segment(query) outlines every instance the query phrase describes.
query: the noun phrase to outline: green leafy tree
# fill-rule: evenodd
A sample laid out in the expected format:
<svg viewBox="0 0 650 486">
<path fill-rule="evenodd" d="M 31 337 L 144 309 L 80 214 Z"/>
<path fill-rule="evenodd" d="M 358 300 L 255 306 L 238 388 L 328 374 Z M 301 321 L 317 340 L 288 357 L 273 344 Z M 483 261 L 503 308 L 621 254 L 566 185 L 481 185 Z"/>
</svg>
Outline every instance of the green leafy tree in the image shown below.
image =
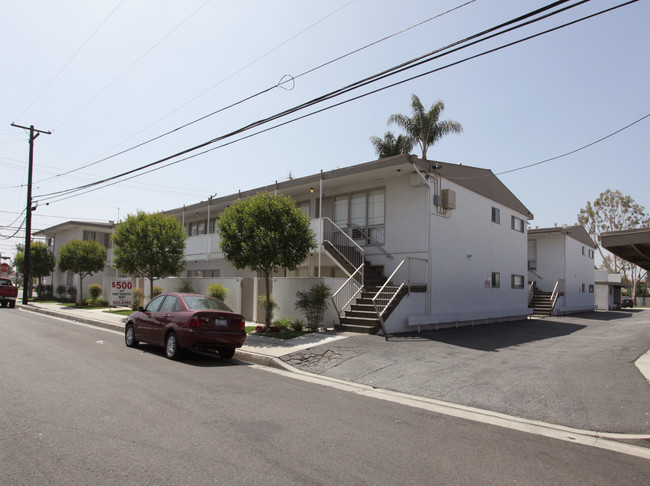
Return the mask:
<svg viewBox="0 0 650 486">
<path fill-rule="evenodd" d="M 650 226 L 650 217 L 645 208 L 634 201 L 631 196 L 623 194 L 617 190 L 606 189 L 594 202 L 588 202 L 585 208 L 581 209 L 578 215 L 578 223 L 583 225 L 597 245 L 600 254 L 607 269 L 611 273 L 623 273 L 624 277 L 630 281 L 636 283 L 647 277 L 647 273 L 637 266 L 619 258 L 604 253 L 600 241 L 600 233 L 626 230 Z M 633 293 L 637 286 L 633 285 Z"/>
<path fill-rule="evenodd" d="M 370 137 L 370 141 L 374 147 L 377 154 L 380 159 L 403 154 L 409 154 L 412 149 L 413 143 L 409 137 L 400 134 L 396 139 L 392 132 L 388 131 L 385 134 L 383 139 L 379 137 L 375 136 Z"/>
<path fill-rule="evenodd" d="M 58 262 L 58 268 L 62 271 L 71 271 L 75 274 L 79 275 L 80 282 L 79 297 L 79 302 L 83 302 L 83 278 L 103 270 L 105 265 L 107 252 L 105 247 L 96 241 L 88 241 L 72 240 L 62 246 L 59 253 Z"/>
<path fill-rule="evenodd" d="M 463 130 L 462 126 L 459 122 L 451 120 L 439 120 L 440 116 L 445 108 L 443 101 L 439 100 L 434 103 L 427 112 L 417 96 L 413 93 L 411 102 L 412 114 L 410 117 L 400 114 L 395 114 L 391 115 L 388 121 L 389 124 L 393 123 L 403 128 L 413 144 L 418 144 L 422 151 L 422 159 L 426 161 L 428 148 L 436 143 L 444 136 L 453 133 L 460 134 Z"/>
<path fill-rule="evenodd" d="M 182 224 L 172 216 L 166 216 L 161 213 L 147 213 L 139 211 L 134 215 L 130 215 L 116 227 L 113 237 L 114 254 L 113 261 L 114 266 L 124 273 L 131 276 L 147 278 L 150 283 L 150 298 L 154 297 L 154 280 L 178 275 L 184 267 L 184 258 L 186 235 Z"/>
<path fill-rule="evenodd" d="M 56 260 L 53 254 L 44 242 L 36 241 L 30 242 L 30 275 L 34 278 L 38 278 L 39 284 L 39 288 L 42 288 L 42 278 L 51 275 L 56 266 Z M 16 255 L 14 259 L 14 263 L 19 273 L 24 274 L 24 245 L 21 245 L 21 249 Z"/>
<path fill-rule="evenodd" d="M 309 218 L 295 205 L 294 201 L 283 195 L 276 195 L 265 193 L 259 193 L 252 197 L 238 201 L 224 211 L 219 219 L 217 230 L 221 240 L 220 245 L 226 259 L 239 269 L 248 268 L 262 273 L 266 281 L 266 297 L 265 330 L 269 329 L 271 322 L 270 275 L 278 268 L 295 269 L 308 255 L 310 250 L 315 247 L 315 239 L 310 227 Z"/>
</svg>

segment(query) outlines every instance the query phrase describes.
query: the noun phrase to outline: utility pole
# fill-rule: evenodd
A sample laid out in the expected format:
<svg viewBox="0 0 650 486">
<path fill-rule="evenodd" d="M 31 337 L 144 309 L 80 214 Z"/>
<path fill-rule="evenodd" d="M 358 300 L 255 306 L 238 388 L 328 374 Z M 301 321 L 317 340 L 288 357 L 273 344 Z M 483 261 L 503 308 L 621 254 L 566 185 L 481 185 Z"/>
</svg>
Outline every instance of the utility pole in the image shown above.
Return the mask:
<svg viewBox="0 0 650 486">
<path fill-rule="evenodd" d="M 27 199 L 26 210 L 25 229 L 26 233 L 25 238 L 24 271 L 24 280 L 22 305 L 28 304 L 29 294 L 31 287 L 30 254 L 31 256 L 31 222 L 32 202 L 32 184 L 33 162 L 33 150 L 34 140 L 42 133 L 51 134 L 51 131 L 36 130 L 32 124 L 28 127 L 22 126 L 11 123 L 11 126 L 28 130 L 30 134 L 29 141 L 28 185 L 27 188 Z"/>
</svg>

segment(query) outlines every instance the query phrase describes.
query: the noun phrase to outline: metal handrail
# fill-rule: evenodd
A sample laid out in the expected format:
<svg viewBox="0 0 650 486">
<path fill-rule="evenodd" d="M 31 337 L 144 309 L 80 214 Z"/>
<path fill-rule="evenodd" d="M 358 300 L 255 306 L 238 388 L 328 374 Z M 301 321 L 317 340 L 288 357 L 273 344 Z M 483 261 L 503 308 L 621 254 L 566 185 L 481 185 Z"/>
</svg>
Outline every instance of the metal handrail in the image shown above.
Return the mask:
<svg viewBox="0 0 650 486">
<path fill-rule="evenodd" d="M 323 243 L 328 242 L 336 251 L 352 268 L 357 269 L 363 265 L 364 259 L 364 249 L 359 245 L 343 230 L 330 219 L 324 216 L 323 221 Z M 349 276 L 350 274 L 348 269 L 342 268 Z"/>
<path fill-rule="evenodd" d="M 564 294 L 564 288 L 565 280 L 563 279 L 558 279 L 556 282 L 553 292 L 551 296 L 552 305 L 551 310 L 551 314 L 553 313 L 557 300 L 559 296 Z"/>
<path fill-rule="evenodd" d="M 337 313 L 340 319 L 342 313 L 362 290 L 363 288 L 363 263 L 331 297 L 331 300 Z"/>
<path fill-rule="evenodd" d="M 393 259 L 394 257 L 373 237 L 365 231 L 366 227 L 362 227 L 358 225 L 354 224 L 350 224 L 349 226 L 354 229 L 358 230 L 366 240 L 371 241 L 372 245 L 379 249 L 387 258 Z"/>
<path fill-rule="evenodd" d="M 427 262 L 427 260 L 425 259 L 413 257 L 407 257 L 401 261 L 376 294 L 372 297 L 372 302 L 383 332 L 387 340 L 388 338 L 388 333 L 385 327 L 384 316 L 386 309 L 388 309 L 402 289 L 407 285 L 409 295 L 411 290 L 411 286 L 414 284 L 413 279 L 413 271 L 411 263 L 413 261 Z M 407 262 L 407 272 L 406 279 L 401 282 L 398 287 L 385 304 L 377 302 L 382 300 L 380 297 L 384 290 L 394 279 L 394 278 Z M 426 284 L 426 278 L 425 281 L 414 283 Z"/>
<path fill-rule="evenodd" d="M 531 282 L 530 282 L 528 290 L 528 305 L 529 307 L 534 298 L 534 294 L 535 282 L 533 281 Z"/>
</svg>

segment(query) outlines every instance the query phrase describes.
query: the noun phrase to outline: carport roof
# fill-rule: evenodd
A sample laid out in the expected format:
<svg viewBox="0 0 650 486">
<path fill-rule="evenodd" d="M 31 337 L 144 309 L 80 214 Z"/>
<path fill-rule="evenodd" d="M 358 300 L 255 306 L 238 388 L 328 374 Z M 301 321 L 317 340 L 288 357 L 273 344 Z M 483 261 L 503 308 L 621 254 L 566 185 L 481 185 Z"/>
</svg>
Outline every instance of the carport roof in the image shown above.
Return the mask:
<svg viewBox="0 0 650 486">
<path fill-rule="evenodd" d="M 615 232 L 602 233 L 600 236 L 601 244 L 605 249 L 617 256 L 646 270 L 650 271 L 650 228 L 641 228 Z"/>
</svg>

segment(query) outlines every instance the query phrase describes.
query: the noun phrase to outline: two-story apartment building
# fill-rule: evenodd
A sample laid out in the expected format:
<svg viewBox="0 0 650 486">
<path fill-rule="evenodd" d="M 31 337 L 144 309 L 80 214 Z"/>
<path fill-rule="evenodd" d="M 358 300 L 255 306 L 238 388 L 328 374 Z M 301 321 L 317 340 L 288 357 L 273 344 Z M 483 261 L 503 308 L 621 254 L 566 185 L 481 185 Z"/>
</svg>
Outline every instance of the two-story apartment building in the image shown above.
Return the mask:
<svg viewBox="0 0 650 486">
<path fill-rule="evenodd" d="M 528 280 L 533 283 L 538 291 L 550 296 L 554 303 L 554 307 L 548 310 L 554 315 L 595 310 L 595 276 L 594 253 L 597 247 L 585 229 L 581 225 L 573 226 L 564 225 L 557 227 L 529 229 L 528 234 Z"/>
<path fill-rule="evenodd" d="M 252 271 L 235 269 L 223 258 L 215 228 L 221 212 L 235 201 L 263 191 L 281 193 L 291 197 L 311 219 L 318 246 L 296 271 L 281 271 L 274 280 L 273 297 L 288 279 L 318 279 L 331 279 L 327 285 L 336 285 L 335 314 L 342 324 L 356 325 L 387 308 L 383 324 L 389 333 L 522 318 L 529 314 L 526 283 L 527 267 L 527 221 L 534 216 L 491 171 L 463 165 L 428 161 L 404 155 L 315 174 L 166 211 L 177 218 L 187 228 L 186 277 L 220 278 L 233 277 L 244 279 L 257 277 Z M 280 306 L 289 315 L 293 309 L 293 301 Z M 389 279 L 391 290 L 377 291 Z M 296 293 L 286 291 L 281 294 L 291 301 Z M 366 290 L 369 302 L 358 303 Z"/>
<path fill-rule="evenodd" d="M 71 240 L 78 240 L 85 241 L 90 240 L 98 242 L 107 248 L 107 258 L 106 265 L 103 271 L 83 278 L 83 296 L 89 296 L 88 290 L 90 285 L 95 284 L 101 285 L 104 277 L 117 277 L 117 272 L 112 266 L 112 245 L 111 236 L 115 226 L 114 222 L 100 223 L 77 221 L 69 221 L 37 232 L 32 236 L 44 238 L 50 250 L 58 261 L 60 249 Z M 62 272 L 56 267 L 51 277 L 44 280 L 46 284 L 51 284 L 56 295 L 57 287 L 75 287 L 79 296 L 79 277 L 71 272 Z"/>
</svg>

